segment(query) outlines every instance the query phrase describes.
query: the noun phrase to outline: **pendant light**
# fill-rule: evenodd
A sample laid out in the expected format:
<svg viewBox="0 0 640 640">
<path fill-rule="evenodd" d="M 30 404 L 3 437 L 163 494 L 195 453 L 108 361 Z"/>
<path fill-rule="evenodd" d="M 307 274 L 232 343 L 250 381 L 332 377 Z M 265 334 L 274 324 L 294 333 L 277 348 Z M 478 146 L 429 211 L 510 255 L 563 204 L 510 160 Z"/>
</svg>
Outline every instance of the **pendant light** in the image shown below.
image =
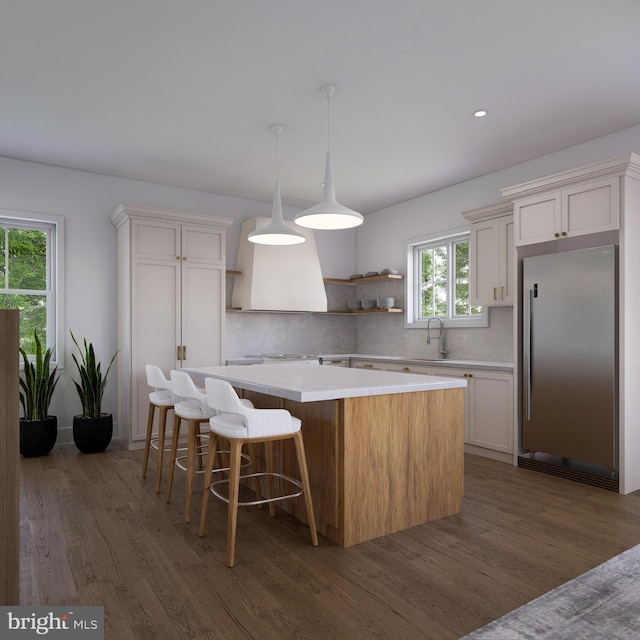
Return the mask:
<svg viewBox="0 0 640 640">
<path fill-rule="evenodd" d="M 279 136 L 283 129 L 283 125 L 272 125 L 271 128 L 275 134 L 276 140 L 276 178 L 273 201 L 272 215 L 272 219 L 270 223 L 248 234 L 248 240 L 254 243 L 268 245 L 293 245 L 302 243 L 306 241 L 306 237 L 298 231 L 286 225 L 283 219 L 279 181 L 278 177 L 279 171 Z"/>
<path fill-rule="evenodd" d="M 294 219 L 297 224 L 306 228 L 327 230 L 332 229 L 345 229 L 358 226 L 363 223 L 364 217 L 359 213 L 339 204 L 336 200 L 335 194 L 330 144 L 330 103 L 331 97 L 335 91 L 335 85 L 326 85 L 321 88 L 327 100 L 328 139 L 323 196 L 322 202 L 297 214 Z"/>
</svg>

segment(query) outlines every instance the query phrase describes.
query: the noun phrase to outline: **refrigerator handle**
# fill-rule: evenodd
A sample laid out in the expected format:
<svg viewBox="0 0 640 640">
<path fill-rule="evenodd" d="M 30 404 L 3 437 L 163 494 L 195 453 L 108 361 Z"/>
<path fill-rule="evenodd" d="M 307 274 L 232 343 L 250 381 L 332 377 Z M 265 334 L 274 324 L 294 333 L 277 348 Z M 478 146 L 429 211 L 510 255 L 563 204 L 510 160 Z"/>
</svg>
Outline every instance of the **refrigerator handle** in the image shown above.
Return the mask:
<svg viewBox="0 0 640 640">
<path fill-rule="evenodd" d="M 532 390 L 532 311 L 534 292 L 530 289 L 525 300 L 524 327 L 524 359 L 525 391 L 526 395 L 525 400 L 525 413 L 527 420 L 532 420 L 532 407 L 533 403 Z"/>
</svg>

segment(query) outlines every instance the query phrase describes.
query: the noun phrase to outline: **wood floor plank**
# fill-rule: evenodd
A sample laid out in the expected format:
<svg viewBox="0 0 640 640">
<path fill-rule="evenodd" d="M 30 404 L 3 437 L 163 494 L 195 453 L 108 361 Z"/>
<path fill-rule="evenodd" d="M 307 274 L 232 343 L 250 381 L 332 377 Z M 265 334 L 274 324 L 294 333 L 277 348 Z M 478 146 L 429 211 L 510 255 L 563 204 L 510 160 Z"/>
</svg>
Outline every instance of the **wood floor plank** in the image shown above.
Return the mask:
<svg viewBox="0 0 640 640">
<path fill-rule="evenodd" d="M 454 640 L 640 542 L 640 492 L 626 496 L 471 455 L 465 455 L 465 493 L 461 513 L 345 549 L 322 537 L 316 549 L 310 544 L 308 527 L 282 511 L 272 519 L 265 510 L 245 507 L 239 511 L 235 568 L 226 567 L 226 504 L 210 500 L 204 538 L 197 537 L 202 479 L 197 477 L 191 524 L 183 523 L 184 474 L 176 472 L 172 502 L 167 504 L 152 481 L 141 479 L 142 454 L 114 442 L 105 453 L 85 456 L 72 447 L 57 446 L 45 459 L 20 459 L 21 604 L 98 604 L 105 607 L 106 640 L 232 640 L 347 639 Z"/>
</svg>

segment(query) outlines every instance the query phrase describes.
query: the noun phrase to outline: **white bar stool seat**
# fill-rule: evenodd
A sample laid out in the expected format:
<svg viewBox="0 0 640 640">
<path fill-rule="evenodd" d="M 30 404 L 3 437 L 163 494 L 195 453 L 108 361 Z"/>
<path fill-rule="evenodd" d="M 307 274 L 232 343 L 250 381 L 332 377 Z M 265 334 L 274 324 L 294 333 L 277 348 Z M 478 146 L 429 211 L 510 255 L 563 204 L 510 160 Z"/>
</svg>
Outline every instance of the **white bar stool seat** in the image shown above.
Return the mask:
<svg viewBox="0 0 640 640">
<path fill-rule="evenodd" d="M 169 411 L 173 410 L 175 402 L 179 400 L 172 392 L 172 385 L 158 366 L 147 363 L 146 368 L 147 385 L 155 389 L 149 395 L 149 405 L 144 454 L 142 478 L 146 478 L 151 447 L 158 451 L 157 461 L 156 492 L 160 492 L 163 466 L 164 452 L 170 449 L 165 448 L 166 432 L 166 424 Z M 152 438 L 153 423 L 156 408 L 159 410 L 158 419 L 158 438 Z"/>
<path fill-rule="evenodd" d="M 206 523 L 206 512 L 209 492 L 228 503 L 227 563 L 230 568 L 234 565 L 238 505 L 270 504 L 270 515 L 275 516 L 275 502 L 304 495 L 307 515 L 313 546 L 317 546 L 318 542 L 300 420 L 283 409 L 255 409 L 243 405 L 233 387 L 225 380 L 205 378 L 205 386 L 209 405 L 218 412 L 209 421 L 211 430 L 202 502 L 199 536 L 203 536 Z M 272 441 L 294 439 L 300 476 L 299 480 L 285 474 L 273 471 Z M 267 471 L 240 476 L 241 451 L 243 444 L 253 444 L 261 442 L 265 443 Z M 230 444 L 230 471 L 228 480 L 221 480 L 212 483 L 213 459 L 218 437 L 226 438 Z M 269 495 L 263 499 L 259 494 L 252 502 L 239 502 L 239 483 L 242 478 L 269 477 Z M 292 493 L 276 496 L 274 480 L 277 476 L 295 488 Z M 229 487 L 228 499 L 219 492 L 217 486 L 227 483 Z"/>
<path fill-rule="evenodd" d="M 205 452 L 200 440 L 204 437 L 208 439 L 209 429 L 209 419 L 216 414 L 216 410 L 209 406 L 205 391 L 197 387 L 193 380 L 186 372 L 179 370 L 172 370 L 170 374 L 173 393 L 182 399 L 174 405 L 173 447 L 172 446 L 166 494 L 166 501 L 170 503 L 175 467 L 186 472 L 185 507 L 184 522 L 190 522 L 190 516 L 194 475 L 196 471 L 196 457 L 199 461 L 199 466 L 202 471 L 202 456 Z M 180 434 L 181 424 L 183 420 L 187 422 L 188 428 L 188 441 L 185 455 L 178 456 L 178 441 Z M 201 426 L 207 424 L 206 434 L 201 434 Z M 244 405 L 253 407 L 249 400 L 243 400 Z M 247 463 L 251 461 L 248 456 L 244 456 Z M 228 468 L 215 470 L 225 472 Z"/>
</svg>

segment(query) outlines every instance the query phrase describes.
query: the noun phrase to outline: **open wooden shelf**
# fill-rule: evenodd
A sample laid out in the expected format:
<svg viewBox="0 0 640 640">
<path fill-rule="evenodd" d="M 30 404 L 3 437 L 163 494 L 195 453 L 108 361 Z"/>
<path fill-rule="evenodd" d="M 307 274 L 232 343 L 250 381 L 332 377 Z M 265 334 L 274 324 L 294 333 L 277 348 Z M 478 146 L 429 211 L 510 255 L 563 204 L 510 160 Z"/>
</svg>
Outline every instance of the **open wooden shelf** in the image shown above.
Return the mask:
<svg viewBox="0 0 640 640">
<path fill-rule="evenodd" d="M 323 279 L 325 283 L 348 285 L 356 285 L 361 283 L 392 280 L 400 280 L 404 279 L 404 275 L 400 274 L 380 274 L 378 275 L 352 279 L 328 278 Z"/>
</svg>

